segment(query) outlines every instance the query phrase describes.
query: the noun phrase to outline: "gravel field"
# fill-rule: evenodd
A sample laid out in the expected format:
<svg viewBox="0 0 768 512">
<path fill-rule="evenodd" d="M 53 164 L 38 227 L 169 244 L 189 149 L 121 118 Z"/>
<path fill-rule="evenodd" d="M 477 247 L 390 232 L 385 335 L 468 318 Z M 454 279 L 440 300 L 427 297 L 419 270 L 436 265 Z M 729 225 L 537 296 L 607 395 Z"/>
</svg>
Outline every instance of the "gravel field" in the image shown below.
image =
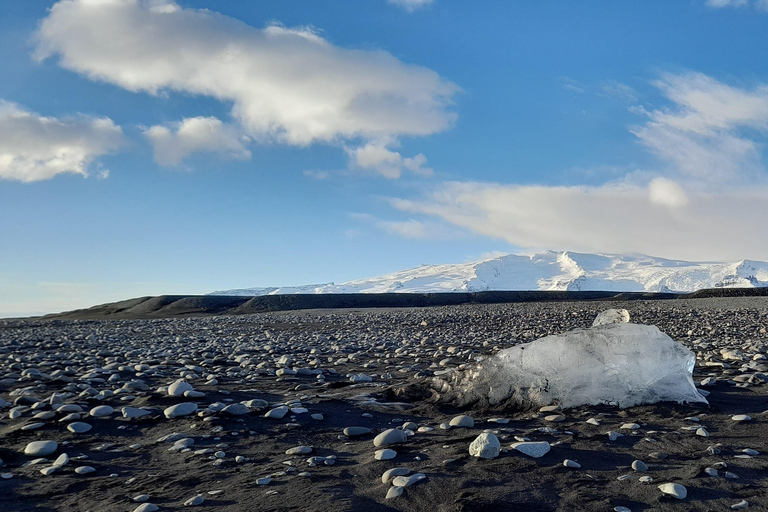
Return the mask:
<svg viewBox="0 0 768 512">
<path fill-rule="evenodd" d="M 181 317 L 146 320 L 98 320 L 0 319 L 0 511 L 72 511 L 233 510 L 445 510 L 723 511 L 735 508 L 768 509 L 768 389 L 767 385 L 768 297 L 644 301 L 528 303 L 396 309 L 338 309 L 292 311 L 234 316 Z M 606 405 L 542 410 L 534 407 L 498 410 L 463 408 L 402 391 L 417 386 L 427 390 L 434 376 L 473 367 L 479 360 L 511 346 L 590 325 L 598 313 L 609 308 L 627 308 L 633 323 L 652 324 L 697 353 L 694 382 L 708 393 L 709 405 L 650 404 L 622 409 Z M 499 441 L 500 453 L 488 459 L 471 455 L 470 443 L 491 436 Z M 520 443 L 549 447 L 543 455 L 512 446 Z"/>
</svg>

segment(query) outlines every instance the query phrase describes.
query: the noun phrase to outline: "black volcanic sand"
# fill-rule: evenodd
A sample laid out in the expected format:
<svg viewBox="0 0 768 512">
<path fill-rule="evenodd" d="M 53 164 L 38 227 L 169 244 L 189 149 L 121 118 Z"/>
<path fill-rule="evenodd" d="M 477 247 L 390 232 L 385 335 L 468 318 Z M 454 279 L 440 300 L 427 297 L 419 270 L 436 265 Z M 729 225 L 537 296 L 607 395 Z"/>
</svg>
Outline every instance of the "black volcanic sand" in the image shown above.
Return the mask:
<svg viewBox="0 0 768 512">
<path fill-rule="evenodd" d="M 186 509 L 183 502 L 199 494 L 206 499 L 197 509 L 214 511 L 293 510 L 335 511 L 422 510 L 609 511 L 620 505 L 632 510 L 725 511 L 745 499 L 751 511 L 768 509 L 768 371 L 764 354 L 768 340 L 768 297 L 611 302 L 576 302 L 446 306 L 420 309 L 306 310 L 234 316 L 140 320 L 0 320 L 0 397 L 12 404 L 0 407 L 0 511 L 134 511 L 140 504 L 131 500 L 144 493 L 161 511 Z M 400 388 L 510 346 L 590 324 L 598 312 L 611 307 L 628 308 L 635 323 L 653 324 L 697 353 L 696 383 L 713 376 L 708 407 L 664 403 L 623 409 L 607 406 L 581 407 L 560 411 L 566 420 L 552 424 L 538 411 L 465 410 L 395 394 Z M 394 460 L 375 461 L 373 437 L 384 429 L 400 427 L 407 421 L 435 430 L 415 433 L 406 443 L 390 446 L 398 452 Z M 427 475 L 394 499 L 384 499 L 391 485 L 382 483 L 381 474 L 397 466 Z M 468 456 L 468 444 L 487 428 L 497 433 L 503 450 L 498 459 L 482 460 Z M 88 433 L 70 433 L 62 411 L 33 418 L 62 404 L 80 404 L 82 421 L 94 426 Z M 552 451 L 535 460 L 509 448 L 517 436 L 551 443 Z M 213 403 L 231 404 L 256 399 L 268 401 L 268 407 L 253 405 L 249 414 L 233 416 L 207 409 Z M 59 449 L 35 465 L 23 449 L 34 440 L 57 440 Z M 183 376 L 204 398 L 169 397 L 163 388 Z M 296 398 L 308 412 L 289 413 L 282 419 L 264 418 L 265 411 Z M 162 410 L 179 402 L 196 402 L 199 414 L 166 420 Z M 671 481 L 687 487 L 688 497 L 682 500 L 664 496 L 656 486 Z M 175 443 L 159 439 L 175 432 L 195 441 L 187 451 L 168 451 Z M 474 428 L 438 428 L 460 413 L 474 417 Z M 124 419 L 119 411 L 125 406 L 149 408 L 154 413 L 139 419 Z M 70 462 L 48 476 L 39 472 L 64 452 Z M 116 411 L 104 419 L 87 416 L 87 411 L 98 405 L 111 405 Z M 341 431 L 351 425 L 371 428 L 371 434 L 347 438 Z M 314 448 L 310 455 L 286 455 L 285 451 L 300 444 Z M 308 465 L 307 458 L 335 456 L 335 464 Z M 636 458 L 648 464 L 648 472 L 635 472 L 629 467 Z M 349 375 L 368 374 L 372 381 L 352 383 Z M 581 463 L 580 469 L 563 467 L 565 458 Z M 76 467 L 93 466 L 92 474 L 76 474 Z M 309 375 L 280 375 L 286 367 Z M 609 442 L 607 431 L 621 432 L 624 436 Z M 750 415 L 751 421 L 732 421 L 736 414 Z M 486 421 L 498 417 L 511 419 L 506 425 Z M 620 429 L 627 422 L 641 425 L 637 430 Z M 22 431 L 21 427 L 42 422 L 38 429 Z M 760 455 L 744 456 L 743 449 L 755 449 Z M 260 486 L 256 481 L 269 475 L 272 481 Z M 651 476 L 653 483 L 641 483 L 640 476 Z M 695 434 L 702 426 L 710 437 Z M 598 418 L 598 427 L 585 421 Z"/>
</svg>

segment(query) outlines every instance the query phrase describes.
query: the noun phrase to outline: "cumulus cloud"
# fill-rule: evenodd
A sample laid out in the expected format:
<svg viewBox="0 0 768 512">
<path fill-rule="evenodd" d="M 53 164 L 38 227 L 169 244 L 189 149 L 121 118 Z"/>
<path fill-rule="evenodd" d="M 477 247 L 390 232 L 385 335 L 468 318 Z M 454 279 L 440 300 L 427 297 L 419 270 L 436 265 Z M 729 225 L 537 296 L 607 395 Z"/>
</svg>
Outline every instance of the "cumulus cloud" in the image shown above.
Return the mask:
<svg viewBox="0 0 768 512">
<path fill-rule="evenodd" d="M 653 84 L 673 103 L 670 108 L 652 110 L 634 109 L 635 112 L 648 116 L 649 120 L 644 125 L 632 128 L 632 132 L 655 154 L 674 165 L 682 173 L 699 179 L 724 182 L 753 175 L 761 170 L 761 157 L 759 144 L 753 138 L 755 132 L 765 132 L 768 128 L 768 86 L 762 85 L 749 89 L 730 86 L 700 73 L 687 73 L 679 75 L 667 74 Z"/>
<path fill-rule="evenodd" d="M 458 182 L 443 183 L 417 199 L 390 199 L 393 207 L 419 219 L 440 220 L 479 234 L 503 240 L 514 246 L 535 249 L 555 249 L 603 252 L 638 252 L 661 256 L 692 259 L 768 258 L 768 238 L 762 236 L 768 212 L 768 189 L 762 157 L 763 145 L 768 127 L 768 86 L 738 87 L 725 84 L 698 72 L 664 76 L 654 83 L 669 102 L 666 107 L 649 110 L 637 105 L 632 111 L 647 118 L 645 125 L 630 128 L 646 147 L 668 164 L 660 169 L 629 172 L 613 181 L 599 186 L 526 186 L 498 183 Z"/>
<path fill-rule="evenodd" d="M 235 127 L 226 124 L 214 117 L 184 118 L 182 122 L 165 125 L 157 125 L 146 129 L 143 134 L 153 143 L 155 160 L 161 165 L 170 166 L 179 165 L 183 159 L 195 152 L 215 152 L 230 158 L 241 159 L 247 159 L 251 157 L 250 151 L 245 147 L 243 138 Z"/>
<path fill-rule="evenodd" d="M 379 141 L 369 143 L 361 147 L 345 149 L 350 159 L 351 168 L 356 169 L 371 170 L 378 173 L 387 178 L 392 179 L 400 178 L 403 171 L 407 170 L 420 175 L 432 175 L 433 169 L 424 166 L 427 160 L 423 154 L 419 154 L 414 157 L 404 158 L 401 154 L 386 147 L 389 143 Z"/>
<path fill-rule="evenodd" d="M 14 103 L 0 100 L 0 178 L 25 182 L 31 182 L 49 179 L 61 173 L 73 173 L 87 176 L 90 164 L 98 157 L 118 150 L 125 143 L 121 128 L 108 118 L 100 118 L 81 116 L 61 119 L 43 116 L 25 109 Z M 101 169 L 101 175 L 108 171 Z"/>
<path fill-rule="evenodd" d="M 275 24 L 259 30 L 232 18 L 208 10 L 186 9 L 170 0 L 62 0 L 54 5 L 38 29 L 36 57 L 41 60 L 57 55 L 60 66 L 96 80 L 111 83 L 131 91 L 154 94 L 171 91 L 207 96 L 232 104 L 232 114 L 245 133 L 262 143 L 275 142 L 304 146 L 318 142 L 332 143 L 390 139 L 407 136 L 424 136 L 448 129 L 456 118 L 450 107 L 459 88 L 430 69 L 402 62 L 385 51 L 350 49 L 335 46 L 309 27 L 286 28 Z"/>
<path fill-rule="evenodd" d="M 388 0 L 388 3 L 402 8 L 408 12 L 413 12 L 416 10 L 424 7 L 431 4 L 433 0 Z"/>
<path fill-rule="evenodd" d="M 608 185 L 596 187 L 555 187 L 504 185 L 496 183 L 450 182 L 442 185 L 435 191 L 418 200 L 392 199 L 392 205 L 402 211 L 438 218 L 471 231 L 502 240 L 517 247 L 627 253 L 632 252 L 697 260 L 705 259 L 758 258 L 768 255 L 768 239 L 760 235 L 764 230 L 764 219 L 768 217 L 768 188 L 737 190 L 717 194 L 700 192 L 689 195 L 686 205 L 682 205 L 679 197 L 667 195 L 673 188 L 646 187 L 634 185 Z"/>
</svg>

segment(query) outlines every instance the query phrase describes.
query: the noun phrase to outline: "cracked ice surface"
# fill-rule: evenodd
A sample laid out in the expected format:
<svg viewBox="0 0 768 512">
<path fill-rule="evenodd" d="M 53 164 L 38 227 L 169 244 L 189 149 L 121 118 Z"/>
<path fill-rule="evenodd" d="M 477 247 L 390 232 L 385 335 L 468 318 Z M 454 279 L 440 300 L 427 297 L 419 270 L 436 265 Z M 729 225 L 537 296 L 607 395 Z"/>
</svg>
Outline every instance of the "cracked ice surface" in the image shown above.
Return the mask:
<svg viewBox="0 0 768 512">
<path fill-rule="evenodd" d="M 604 404 L 617 405 L 621 408 L 664 401 L 708 403 L 696 389 L 692 377 L 695 360 L 694 353 L 662 332 L 656 326 L 626 323 L 614 323 L 569 331 L 503 350 L 460 375 L 456 375 L 449 392 L 459 404 L 479 403 L 492 406 L 505 405 L 547 405 L 555 403 L 564 407 Z"/>
</svg>

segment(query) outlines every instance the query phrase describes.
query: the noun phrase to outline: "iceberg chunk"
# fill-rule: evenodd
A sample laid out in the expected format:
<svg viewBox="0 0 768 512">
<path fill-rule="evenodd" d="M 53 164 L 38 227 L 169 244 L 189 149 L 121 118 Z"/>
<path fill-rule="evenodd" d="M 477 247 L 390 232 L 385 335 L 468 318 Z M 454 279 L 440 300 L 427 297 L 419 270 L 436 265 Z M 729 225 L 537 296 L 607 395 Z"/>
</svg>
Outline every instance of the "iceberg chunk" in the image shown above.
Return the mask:
<svg viewBox="0 0 768 512">
<path fill-rule="evenodd" d="M 616 405 L 622 408 L 664 401 L 683 403 L 708 403 L 695 387 L 692 376 L 695 360 L 694 353 L 653 326 L 620 322 L 604 324 L 584 329 L 576 329 L 560 335 L 549 336 L 504 350 L 482 361 L 472 369 L 454 374 L 452 382 L 434 382 L 446 393 L 445 397 L 460 405 L 479 404 L 483 406 L 541 406 L 556 403 L 564 407 L 604 404 Z"/>
</svg>

